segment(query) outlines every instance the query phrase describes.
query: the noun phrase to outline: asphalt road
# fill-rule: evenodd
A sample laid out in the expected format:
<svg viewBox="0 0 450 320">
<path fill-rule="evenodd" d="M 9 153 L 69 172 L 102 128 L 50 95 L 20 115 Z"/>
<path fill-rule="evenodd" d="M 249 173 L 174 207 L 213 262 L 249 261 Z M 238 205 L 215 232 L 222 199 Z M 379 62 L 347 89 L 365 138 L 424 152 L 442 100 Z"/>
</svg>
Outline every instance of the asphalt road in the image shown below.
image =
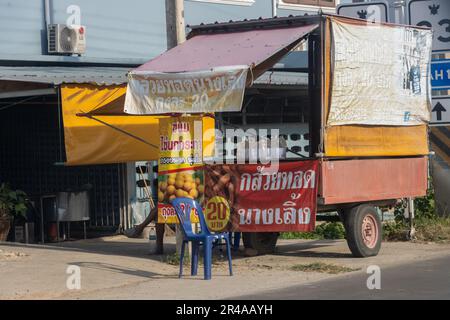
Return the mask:
<svg viewBox="0 0 450 320">
<path fill-rule="evenodd" d="M 309 284 L 303 284 L 272 291 L 268 291 L 252 295 L 235 297 L 232 299 L 268 299 L 272 300 L 307 299 L 347 299 L 351 300 L 360 299 L 450 299 L 450 252 L 448 256 L 437 259 L 428 260 L 382 269 L 380 269 L 381 288 L 369 290 L 367 287 L 367 280 L 370 275 L 364 272 L 359 272 L 346 275 L 336 279 L 325 280 Z"/>
</svg>

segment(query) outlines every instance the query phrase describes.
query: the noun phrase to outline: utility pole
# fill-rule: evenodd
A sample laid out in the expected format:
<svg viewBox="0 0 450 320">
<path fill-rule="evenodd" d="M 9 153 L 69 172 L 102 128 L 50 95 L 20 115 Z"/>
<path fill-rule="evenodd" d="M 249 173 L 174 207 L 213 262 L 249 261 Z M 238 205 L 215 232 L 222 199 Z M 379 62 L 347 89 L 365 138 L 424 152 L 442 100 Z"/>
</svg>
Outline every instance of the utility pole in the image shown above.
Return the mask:
<svg viewBox="0 0 450 320">
<path fill-rule="evenodd" d="M 184 0 L 165 0 L 166 12 L 166 23 L 167 45 L 168 50 L 178 45 L 186 40 L 185 30 L 184 15 Z M 176 251 L 179 255 L 181 252 L 181 247 L 183 239 L 183 234 L 178 224 L 176 227 Z"/>
<path fill-rule="evenodd" d="M 276 17 L 277 16 L 277 12 L 278 0 L 272 0 L 272 18 Z"/>
<path fill-rule="evenodd" d="M 166 22 L 167 44 L 167 49 L 170 49 L 183 42 L 186 40 L 185 30 L 184 15 L 184 0 L 165 0 L 166 12 Z"/>
</svg>

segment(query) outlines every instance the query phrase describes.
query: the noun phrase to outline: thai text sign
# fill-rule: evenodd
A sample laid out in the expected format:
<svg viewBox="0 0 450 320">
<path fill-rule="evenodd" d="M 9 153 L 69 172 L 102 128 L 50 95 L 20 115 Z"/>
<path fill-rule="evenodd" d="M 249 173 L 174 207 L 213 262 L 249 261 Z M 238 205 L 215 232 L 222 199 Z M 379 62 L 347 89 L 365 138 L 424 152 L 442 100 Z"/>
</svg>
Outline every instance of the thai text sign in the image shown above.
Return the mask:
<svg viewBox="0 0 450 320">
<path fill-rule="evenodd" d="M 332 19 L 332 27 L 334 52 L 333 73 L 330 109 L 327 122 L 329 126 L 354 124 L 365 125 L 418 125 L 430 121 L 430 104 L 431 90 L 429 73 L 430 67 L 432 36 L 431 30 L 402 26 L 371 24 L 352 24 Z"/>
<path fill-rule="evenodd" d="M 248 232 L 312 231 L 315 225 L 316 205 L 318 179 L 318 162 L 314 161 L 280 162 L 278 170 L 273 172 L 267 171 L 265 167 L 257 164 L 231 165 L 213 165 L 205 168 L 205 217 L 208 225 L 214 226 L 216 231 L 225 230 Z"/>
<path fill-rule="evenodd" d="M 248 66 L 232 66 L 228 67 L 220 67 L 205 71 L 177 73 L 163 73 L 143 71 L 132 71 L 129 75 L 124 112 L 131 114 L 149 114 L 182 113 L 225 112 L 241 110 L 246 81 Z"/>
<path fill-rule="evenodd" d="M 188 117 L 171 117 L 159 119 L 160 152 L 158 170 L 158 223 L 178 223 L 178 219 L 170 201 L 177 197 L 188 197 L 202 203 L 204 190 L 203 163 L 203 133 L 207 126 L 211 126 L 209 119 L 199 116 L 192 116 Z M 198 222 L 198 217 L 194 211 L 192 218 L 193 222 Z"/>
</svg>

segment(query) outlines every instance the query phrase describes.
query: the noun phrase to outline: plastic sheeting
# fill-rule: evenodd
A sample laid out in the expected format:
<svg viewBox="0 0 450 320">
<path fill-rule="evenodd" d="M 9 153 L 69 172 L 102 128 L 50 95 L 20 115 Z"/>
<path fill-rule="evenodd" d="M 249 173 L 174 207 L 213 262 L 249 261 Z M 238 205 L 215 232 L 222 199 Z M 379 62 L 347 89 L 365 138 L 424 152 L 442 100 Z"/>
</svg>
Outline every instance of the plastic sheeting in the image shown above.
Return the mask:
<svg viewBox="0 0 450 320">
<path fill-rule="evenodd" d="M 416 125 L 427 123 L 430 119 L 430 104 L 431 90 L 429 74 L 431 51 L 432 34 L 431 30 L 411 27 L 377 24 L 361 24 L 349 23 L 332 18 L 332 44 L 333 48 L 332 61 L 333 65 L 332 76 L 331 105 L 327 122 L 328 126 L 355 124 L 364 125 L 393 125 L 397 126 Z"/>
<path fill-rule="evenodd" d="M 400 156 L 423 155 L 428 154 L 429 150 L 428 145 L 428 135 L 426 125 L 404 126 L 360 125 L 345 125 L 327 126 L 324 131 L 324 147 L 323 151 L 327 157 L 345 157 L 386 156 Z M 331 21 L 339 21 L 343 23 L 350 23 L 354 25 L 367 26 L 366 22 L 357 20 L 340 17 L 328 17 L 325 26 L 325 71 L 324 120 L 326 123 L 329 112 L 331 103 L 331 93 L 333 85 L 332 60 L 333 55 L 331 29 Z M 388 26 L 392 28 L 395 26 Z"/>
</svg>

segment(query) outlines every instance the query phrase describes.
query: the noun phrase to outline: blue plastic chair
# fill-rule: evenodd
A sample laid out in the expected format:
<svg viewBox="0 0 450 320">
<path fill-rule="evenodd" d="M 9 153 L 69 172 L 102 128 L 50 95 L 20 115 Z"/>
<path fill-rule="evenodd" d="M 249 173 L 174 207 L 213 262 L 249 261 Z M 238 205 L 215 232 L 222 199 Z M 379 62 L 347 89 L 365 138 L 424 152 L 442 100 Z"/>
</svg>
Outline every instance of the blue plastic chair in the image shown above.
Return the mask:
<svg viewBox="0 0 450 320">
<path fill-rule="evenodd" d="M 180 226 L 184 235 L 180 257 L 180 266 L 179 277 L 182 276 L 185 246 L 189 241 L 192 242 L 191 275 L 197 275 L 199 250 L 200 245 L 203 245 L 204 249 L 204 280 L 211 280 L 212 258 L 213 241 L 224 239 L 226 244 L 230 276 L 232 276 L 232 266 L 230 244 L 229 233 L 211 233 L 208 228 L 200 205 L 195 201 L 189 198 L 180 197 L 182 198 L 176 198 L 171 201 L 180 222 Z M 196 209 L 198 214 L 201 228 L 200 233 L 195 233 L 192 229 L 191 217 L 190 213 L 194 207 Z"/>
</svg>

